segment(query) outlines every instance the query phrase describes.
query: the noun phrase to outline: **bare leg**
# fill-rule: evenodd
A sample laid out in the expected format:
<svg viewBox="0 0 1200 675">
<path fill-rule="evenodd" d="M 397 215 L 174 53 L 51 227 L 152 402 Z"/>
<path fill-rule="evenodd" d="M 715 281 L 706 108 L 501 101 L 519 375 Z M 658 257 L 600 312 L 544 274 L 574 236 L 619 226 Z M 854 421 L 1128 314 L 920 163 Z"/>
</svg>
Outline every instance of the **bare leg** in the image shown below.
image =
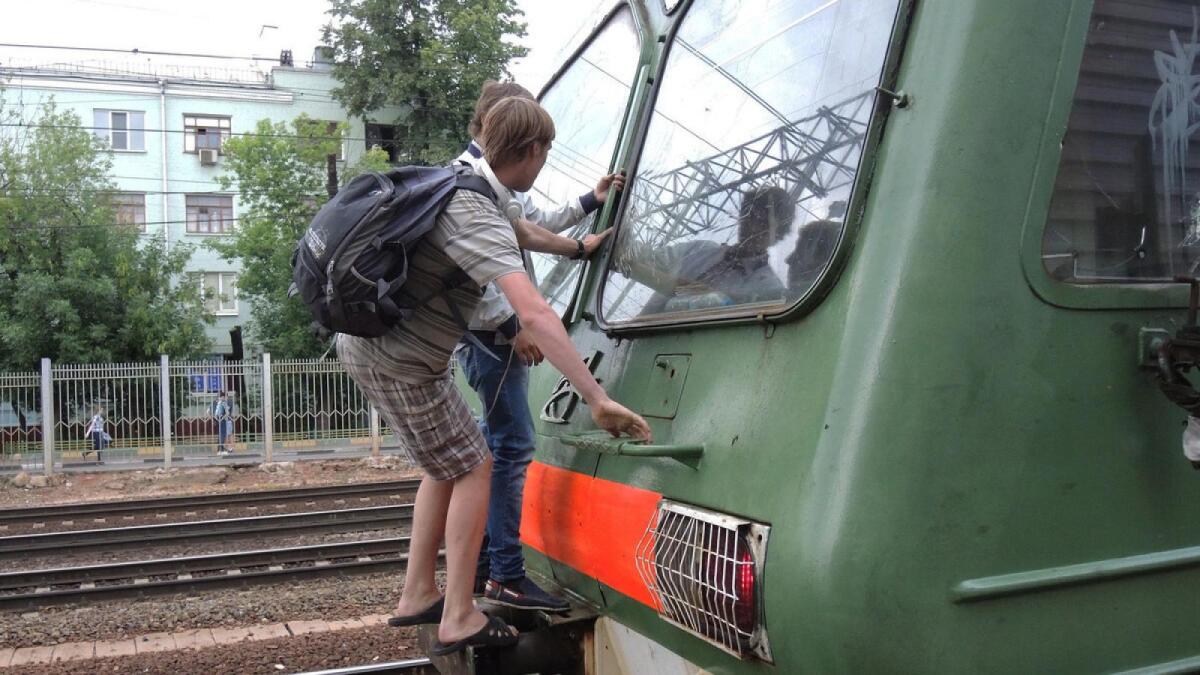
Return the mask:
<svg viewBox="0 0 1200 675">
<path fill-rule="evenodd" d="M 397 614 L 403 616 L 415 614 L 429 608 L 440 596 L 435 580 L 437 553 L 445 531 L 447 513 L 454 485 L 453 481 L 438 481 L 426 475 L 419 486 L 414 506 L 412 531 L 404 585 L 397 608 Z"/>
<path fill-rule="evenodd" d="M 472 598 L 472 590 L 483 533 L 485 528 L 490 487 L 491 458 L 489 454 L 483 463 L 455 481 L 448 508 L 445 531 L 447 579 L 446 601 L 437 637 L 443 642 L 451 642 L 467 637 L 484 627 L 488 618 L 475 608 Z"/>
</svg>

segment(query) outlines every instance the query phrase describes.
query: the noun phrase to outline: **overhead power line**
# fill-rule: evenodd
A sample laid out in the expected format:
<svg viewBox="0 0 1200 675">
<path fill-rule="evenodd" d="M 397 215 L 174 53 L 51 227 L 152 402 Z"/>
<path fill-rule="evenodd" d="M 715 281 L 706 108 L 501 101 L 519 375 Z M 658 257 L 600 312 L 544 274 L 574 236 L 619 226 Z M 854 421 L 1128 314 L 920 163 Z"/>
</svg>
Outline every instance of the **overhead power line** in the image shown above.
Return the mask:
<svg viewBox="0 0 1200 675">
<path fill-rule="evenodd" d="M 279 57 L 226 55 L 216 54 L 145 50 L 137 48 L 124 49 L 118 48 L 88 47 L 16 43 L 0 43 L 0 47 L 28 49 L 56 50 L 122 54 L 136 56 L 165 56 L 189 58 L 202 58 L 206 59 L 256 61 L 279 63 Z M 438 70 L 458 72 L 464 70 L 464 66 L 454 63 L 431 63 L 420 65 L 424 70 Z M 502 69 L 501 74 L 507 71 Z"/>
<path fill-rule="evenodd" d="M 278 57 L 267 57 L 224 55 L 147 50 L 142 50 L 138 48 L 127 49 L 31 44 L 9 43 L 0 43 L 0 47 L 7 47 L 27 49 L 36 49 L 95 52 L 128 54 L 136 56 L 141 55 L 166 56 L 231 60 L 245 60 L 278 62 Z"/>
<path fill-rule="evenodd" d="M 198 134 L 194 131 L 190 131 L 182 129 L 159 129 L 153 128 L 131 129 L 114 129 L 108 127 L 77 125 L 53 125 L 41 123 L 11 122 L 2 122 L 0 127 L 67 129 L 72 129 L 126 133 L 133 133 L 137 132 L 152 133 Z M 218 132 L 203 134 L 237 137 L 284 138 L 318 141 L 325 140 L 356 141 L 377 141 L 381 143 L 393 144 L 399 142 L 373 138 L 359 137 L 346 137 L 318 135 L 309 136 L 300 134 L 281 134 L 273 133 L 267 134 L 255 132 Z M 323 121 L 314 119 L 315 124 Z"/>
</svg>

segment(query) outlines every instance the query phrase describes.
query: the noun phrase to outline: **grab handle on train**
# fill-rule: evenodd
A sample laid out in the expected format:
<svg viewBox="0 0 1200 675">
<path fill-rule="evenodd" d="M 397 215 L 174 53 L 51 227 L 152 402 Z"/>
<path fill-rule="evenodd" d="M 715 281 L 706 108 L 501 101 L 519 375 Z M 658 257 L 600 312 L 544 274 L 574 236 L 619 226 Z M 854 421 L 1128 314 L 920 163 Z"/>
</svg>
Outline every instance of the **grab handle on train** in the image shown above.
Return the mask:
<svg viewBox="0 0 1200 675">
<path fill-rule="evenodd" d="M 613 455 L 621 455 L 635 457 L 659 457 L 676 459 L 682 462 L 693 462 L 700 459 L 705 449 L 704 444 L 649 444 L 627 438 L 613 438 L 604 432 L 587 433 L 558 436 L 559 443 L 584 450 Z"/>
</svg>

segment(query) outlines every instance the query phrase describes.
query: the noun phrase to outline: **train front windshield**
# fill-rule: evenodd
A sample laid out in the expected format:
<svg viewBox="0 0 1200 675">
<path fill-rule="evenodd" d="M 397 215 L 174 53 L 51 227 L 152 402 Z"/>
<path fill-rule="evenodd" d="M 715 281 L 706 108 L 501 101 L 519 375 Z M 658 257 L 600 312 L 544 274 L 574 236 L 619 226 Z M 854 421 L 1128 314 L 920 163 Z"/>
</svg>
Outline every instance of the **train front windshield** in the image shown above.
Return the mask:
<svg viewBox="0 0 1200 675">
<path fill-rule="evenodd" d="M 701 0 L 692 5 L 672 43 L 637 172 L 627 191 L 629 201 L 603 294 L 604 319 L 612 324 L 711 313 L 749 314 L 782 309 L 804 296 L 827 266 L 841 235 L 897 10 L 897 0 L 795 0 L 774 3 Z"/>
</svg>

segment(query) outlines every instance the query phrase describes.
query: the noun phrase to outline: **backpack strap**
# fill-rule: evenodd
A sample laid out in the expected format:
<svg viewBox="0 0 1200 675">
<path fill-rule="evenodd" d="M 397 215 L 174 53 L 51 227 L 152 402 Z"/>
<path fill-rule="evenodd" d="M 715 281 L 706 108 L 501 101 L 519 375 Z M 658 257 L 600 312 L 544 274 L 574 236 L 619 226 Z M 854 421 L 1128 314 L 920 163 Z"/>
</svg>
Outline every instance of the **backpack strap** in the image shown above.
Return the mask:
<svg viewBox="0 0 1200 675">
<path fill-rule="evenodd" d="M 408 320 L 417 309 L 426 305 L 436 297 L 442 297 L 455 323 L 464 330 L 464 338 L 480 349 L 484 353 L 497 361 L 501 360 L 495 353 L 484 345 L 478 339 L 469 329 L 469 322 L 463 315 L 450 295 L 451 291 L 472 281 L 470 277 L 461 268 L 456 268 L 441 278 L 438 289 L 417 300 L 411 307 L 403 308 L 397 305 L 390 295 L 384 295 L 382 289 L 379 302 L 386 311 L 390 312 L 404 320 Z"/>
<path fill-rule="evenodd" d="M 467 174 L 459 173 L 456 183 L 456 189 L 466 189 L 475 192 L 484 196 L 494 203 L 498 203 L 498 196 L 490 184 L 484 177 L 472 174 Z"/>
</svg>

